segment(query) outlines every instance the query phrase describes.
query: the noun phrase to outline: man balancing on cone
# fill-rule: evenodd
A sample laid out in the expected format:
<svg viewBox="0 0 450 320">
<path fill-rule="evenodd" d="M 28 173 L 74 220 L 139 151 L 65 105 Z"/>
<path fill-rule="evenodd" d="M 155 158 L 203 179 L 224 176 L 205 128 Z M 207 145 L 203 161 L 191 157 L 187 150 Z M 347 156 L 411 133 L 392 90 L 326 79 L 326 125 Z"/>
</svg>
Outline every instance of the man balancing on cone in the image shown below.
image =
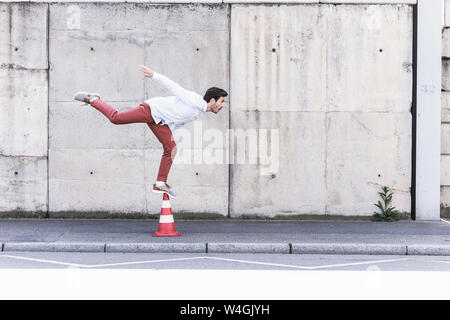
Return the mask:
<svg viewBox="0 0 450 320">
<path fill-rule="evenodd" d="M 114 124 L 146 123 L 163 146 L 164 151 L 161 160 L 156 182 L 153 186 L 153 192 L 158 193 L 166 193 L 173 197 L 177 197 L 172 188 L 167 183 L 167 178 L 174 158 L 176 153 L 176 144 L 174 140 L 173 135 L 176 129 L 191 121 L 195 120 L 203 112 L 212 112 L 216 114 L 223 108 L 224 98 L 229 95 L 225 90 L 214 87 L 209 88 L 203 97 L 195 92 L 187 90 L 165 76 L 151 70 L 147 66 L 140 65 L 140 70 L 145 73 L 145 77 L 152 78 L 165 87 L 173 94 L 173 96 L 149 98 L 133 109 L 119 112 L 102 100 L 100 95 L 96 93 L 83 92 L 79 92 L 74 95 L 74 100 L 80 101 L 89 104 L 102 113 Z"/>
</svg>

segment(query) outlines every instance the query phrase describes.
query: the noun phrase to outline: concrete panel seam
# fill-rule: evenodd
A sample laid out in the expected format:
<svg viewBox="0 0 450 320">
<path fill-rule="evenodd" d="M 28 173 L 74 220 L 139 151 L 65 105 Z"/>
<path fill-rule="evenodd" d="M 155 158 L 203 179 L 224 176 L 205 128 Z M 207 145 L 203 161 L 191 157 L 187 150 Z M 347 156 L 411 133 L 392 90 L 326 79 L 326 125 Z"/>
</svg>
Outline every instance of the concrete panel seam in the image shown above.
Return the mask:
<svg viewBox="0 0 450 320">
<path fill-rule="evenodd" d="M 343 4 L 374 5 L 388 5 L 405 4 L 409 4 L 413 5 L 417 4 L 417 0 L 398 0 L 388 1 L 390 0 L 384 1 L 375 1 L 377 0 L 372 1 L 368 0 L 364 1 L 352 0 L 319 0 L 318 4 Z"/>
<path fill-rule="evenodd" d="M 162 4 L 390 4 L 388 5 L 397 4 L 416 4 L 418 0 L 365 0 L 361 1 L 357 0 L 205 0 L 165 0 L 134 0 L 129 1 L 125 0 L 111 0 L 107 1 L 100 1 L 100 3 L 108 4 L 111 3 L 125 3 Z M 54 4 L 55 0 L 29 0 L 28 3 L 43 3 Z M 62 3 L 92 3 L 92 0 L 66 0 Z"/>
<path fill-rule="evenodd" d="M 235 4 L 239 5 L 250 4 L 296 4 L 316 5 L 321 4 L 331 4 L 344 5 L 348 4 L 355 5 L 385 5 L 408 4 L 413 5 L 417 4 L 417 0 L 394 0 L 390 1 L 376 0 L 371 1 L 369 0 L 362 1 L 356 0 L 298 0 L 277 0 L 279 1 L 271 0 L 223 0 L 223 4 Z"/>
<path fill-rule="evenodd" d="M 40 156 L 22 155 L 16 155 L 0 154 L 0 157 L 9 158 L 28 158 L 32 160 L 46 160 L 47 158 L 47 156 Z"/>
<path fill-rule="evenodd" d="M 13 63 L 3 63 L 0 65 L 0 69 L 14 70 L 18 70 L 35 71 L 46 71 L 49 69 L 47 68 L 31 68 L 25 67 L 21 65 Z"/>
</svg>

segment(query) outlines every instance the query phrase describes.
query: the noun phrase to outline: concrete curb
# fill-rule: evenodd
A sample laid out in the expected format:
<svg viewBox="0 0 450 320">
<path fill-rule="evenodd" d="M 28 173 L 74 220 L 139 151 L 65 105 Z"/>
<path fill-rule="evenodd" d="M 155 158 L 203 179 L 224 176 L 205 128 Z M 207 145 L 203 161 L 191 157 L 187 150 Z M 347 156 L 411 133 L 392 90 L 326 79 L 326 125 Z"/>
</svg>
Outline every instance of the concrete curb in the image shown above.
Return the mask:
<svg viewBox="0 0 450 320">
<path fill-rule="evenodd" d="M 256 253 L 279 254 L 326 254 L 349 255 L 431 255 L 450 256 L 450 245 L 420 244 L 403 245 L 399 244 L 372 244 L 350 243 L 339 244 L 333 243 L 71 243 L 26 242 L 8 242 L 4 243 L 0 243 L 0 251 L 5 252 L 91 252 L 114 253 Z"/>
<path fill-rule="evenodd" d="M 424 245 L 418 244 L 416 245 L 409 245 L 408 248 L 408 255 L 433 255 L 446 256 L 450 256 L 450 245 Z"/>
<path fill-rule="evenodd" d="M 206 253 L 206 244 L 202 243 L 112 243 L 110 244 L 106 244 L 105 248 L 105 252 L 115 252 L 138 253 Z"/>
<path fill-rule="evenodd" d="M 290 245 L 286 243 L 225 243 L 208 243 L 208 253 L 267 253 L 290 254 Z"/>
<path fill-rule="evenodd" d="M 105 243 L 59 243 L 37 242 L 28 243 L 26 242 L 11 242 L 9 243 L 4 243 L 2 246 L 2 251 L 9 252 L 9 251 L 24 252 L 105 252 Z"/>
<path fill-rule="evenodd" d="M 292 243 L 292 254 L 332 254 L 353 255 L 358 254 L 381 255 L 408 255 L 407 245 L 387 244 L 365 244 L 353 243 L 341 244 L 319 243 L 297 244 L 299 243 Z"/>
</svg>

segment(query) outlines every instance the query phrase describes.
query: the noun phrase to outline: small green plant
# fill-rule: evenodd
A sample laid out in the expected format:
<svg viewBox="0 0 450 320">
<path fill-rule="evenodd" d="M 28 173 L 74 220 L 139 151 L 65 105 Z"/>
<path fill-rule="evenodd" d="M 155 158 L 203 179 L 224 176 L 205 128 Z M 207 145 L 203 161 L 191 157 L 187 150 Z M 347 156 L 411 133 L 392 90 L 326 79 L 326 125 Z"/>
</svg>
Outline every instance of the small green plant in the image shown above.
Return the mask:
<svg viewBox="0 0 450 320">
<path fill-rule="evenodd" d="M 378 192 L 382 200 L 382 201 L 378 200 L 378 204 L 374 204 L 378 209 L 379 207 L 380 212 L 374 212 L 373 216 L 372 216 L 374 221 L 386 221 L 390 222 L 398 220 L 400 212 L 393 207 L 391 205 L 393 193 L 387 186 L 382 187 L 383 192 Z"/>
</svg>

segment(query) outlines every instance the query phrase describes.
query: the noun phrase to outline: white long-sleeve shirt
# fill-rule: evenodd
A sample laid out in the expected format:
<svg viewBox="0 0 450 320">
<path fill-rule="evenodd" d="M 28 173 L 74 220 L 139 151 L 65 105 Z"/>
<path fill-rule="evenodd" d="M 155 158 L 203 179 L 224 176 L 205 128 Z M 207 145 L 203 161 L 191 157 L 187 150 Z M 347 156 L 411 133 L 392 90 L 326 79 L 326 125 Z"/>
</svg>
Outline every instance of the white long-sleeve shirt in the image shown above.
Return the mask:
<svg viewBox="0 0 450 320">
<path fill-rule="evenodd" d="M 195 120 L 202 112 L 206 112 L 207 103 L 202 96 L 194 92 L 185 89 L 164 75 L 154 72 L 153 77 L 152 78 L 169 90 L 174 96 L 160 97 L 151 98 L 144 101 L 150 105 L 150 107 L 152 116 L 156 123 L 159 124 L 168 125 L 172 132 L 186 123 Z"/>
</svg>

